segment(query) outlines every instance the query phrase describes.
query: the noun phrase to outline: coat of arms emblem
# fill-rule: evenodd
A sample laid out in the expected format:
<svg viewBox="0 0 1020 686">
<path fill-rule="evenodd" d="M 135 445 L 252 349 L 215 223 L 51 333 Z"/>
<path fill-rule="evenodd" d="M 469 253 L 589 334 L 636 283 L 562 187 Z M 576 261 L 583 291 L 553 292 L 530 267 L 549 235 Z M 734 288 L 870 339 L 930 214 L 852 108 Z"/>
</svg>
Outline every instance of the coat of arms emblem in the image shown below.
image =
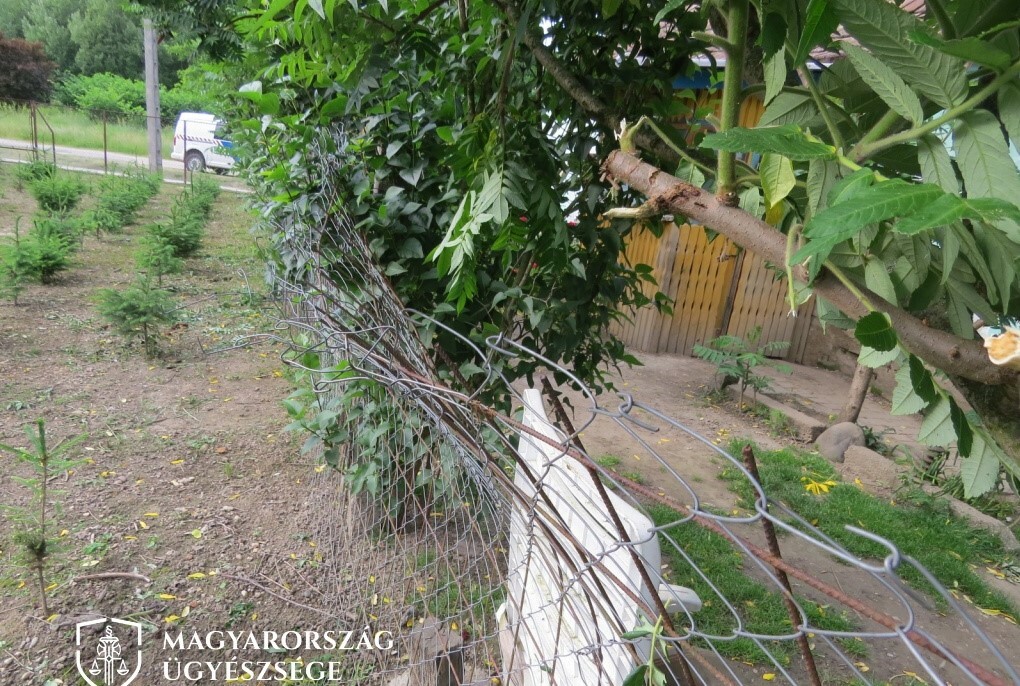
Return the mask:
<svg viewBox="0 0 1020 686">
<path fill-rule="evenodd" d="M 76 665 L 79 673 L 89 686 L 127 686 L 133 682 L 138 675 L 141 667 L 141 654 L 142 628 L 141 624 L 119 619 L 106 617 L 78 623 L 76 627 Z M 106 625 L 98 638 L 86 630 L 97 625 Z"/>
</svg>

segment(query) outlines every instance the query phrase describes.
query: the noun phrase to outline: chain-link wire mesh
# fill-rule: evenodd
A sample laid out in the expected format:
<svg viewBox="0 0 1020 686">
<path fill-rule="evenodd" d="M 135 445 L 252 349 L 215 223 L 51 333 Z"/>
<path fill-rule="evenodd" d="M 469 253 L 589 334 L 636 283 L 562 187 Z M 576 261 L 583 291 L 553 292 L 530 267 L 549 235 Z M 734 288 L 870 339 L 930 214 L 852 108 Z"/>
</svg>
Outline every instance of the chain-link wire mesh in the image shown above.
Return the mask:
<svg viewBox="0 0 1020 686">
<path fill-rule="evenodd" d="M 597 396 L 577 380 L 555 387 L 551 378 L 572 378 L 567 367 L 497 335 L 479 347 L 420 313 L 406 311 L 375 262 L 368 242 L 339 212 L 337 191 L 326 188 L 318 225 L 296 224 L 283 230 L 298 279 L 278 271 L 275 287 L 288 306 L 284 319 L 293 344 L 288 360 L 313 383 L 314 396 L 291 410 L 324 441 L 311 440 L 331 468 L 320 471 L 311 491 L 319 566 L 311 574 L 312 604 L 329 621 L 395 632 L 395 646 L 364 658 L 365 682 L 395 684 L 619 684 L 640 665 L 653 663 L 670 684 L 732 684 L 763 681 L 846 684 L 885 682 L 1019 684 L 1014 643 L 997 646 L 984 631 L 987 621 L 961 605 L 958 596 L 891 543 L 858 528 L 851 532 L 871 545 L 865 560 L 766 493 L 751 448 L 737 456 L 628 394 Z M 677 460 L 662 455 L 662 436 L 691 435 L 704 445 L 698 459 L 722 461 L 732 489 L 743 494 L 742 507 L 720 506 Z M 615 453 L 633 455 L 659 476 L 652 483 L 602 467 L 583 446 L 582 434 L 609 436 Z M 472 383 L 452 371 L 438 341 L 452 337 L 474 351 Z M 539 360 L 548 371 L 534 390 L 510 381 L 504 372 L 525 357 Z M 342 161 L 318 150 L 324 178 Z M 512 398 L 508 405 L 482 399 Z"/>
</svg>

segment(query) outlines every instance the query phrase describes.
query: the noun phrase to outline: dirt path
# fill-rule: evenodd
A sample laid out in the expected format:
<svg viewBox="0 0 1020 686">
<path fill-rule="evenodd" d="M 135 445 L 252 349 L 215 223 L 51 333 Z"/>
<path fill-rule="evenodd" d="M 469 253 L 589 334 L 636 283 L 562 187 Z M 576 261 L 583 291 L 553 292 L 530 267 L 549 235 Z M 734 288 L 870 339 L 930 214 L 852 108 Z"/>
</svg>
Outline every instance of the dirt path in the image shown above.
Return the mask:
<svg viewBox="0 0 1020 686">
<path fill-rule="evenodd" d="M 169 284 L 186 307 L 184 321 L 163 338 L 164 358 L 147 361 L 137 347 L 129 348 L 95 313 L 96 290 L 131 281 L 139 228 L 105 240 L 87 239 L 71 270 L 56 285 L 29 287 L 16 306 L 0 301 L 0 442 L 25 446 L 22 426 L 44 417 L 51 442 L 85 432 L 81 465 L 53 482 L 50 495 L 63 510 L 53 519 L 63 545 L 47 569 L 51 617 L 42 617 L 31 575 L 10 540 L 10 514 L 0 528 L 0 684 L 42 684 L 46 676 L 75 684 L 73 623 L 84 615 L 132 617 L 168 627 L 174 615 L 200 626 L 251 625 L 259 614 L 273 622 L 287 617 L 285 605 L 245 584 L 195 574 L 255 577 L 264 565 L 305 564 L 314 552 L 300 530 L 303 482 L 313 472 L 281 430 L 288 421 L 279 403 L 292 387 L 282 375 L 278 349 L 269 344 L 209 354 L 238 336 L 271 328 L 264 306 L 246 297 L 244 274 L 257 286 L 261 268 L 250 247 L 249 220 L 239 197 L 222 195 L 208 227 L 207 247 Z M 31 473 L 5 453 L 0 459 L 0 503 L 21 508 L 29 504 L 29 491 L 15 480 Z M 139 218 L 139 224 L 165 215 L 177 188 L 165 187 Z M 134 572 L 150 578 L 151 584 L 123 578 L 73 583 L 76 577 L 105 572 Z M 30 201 L 9 187 L 3 200 L 31 212 Z M 139 683 L 163 683 L 150 674 Z"/>
</svg>

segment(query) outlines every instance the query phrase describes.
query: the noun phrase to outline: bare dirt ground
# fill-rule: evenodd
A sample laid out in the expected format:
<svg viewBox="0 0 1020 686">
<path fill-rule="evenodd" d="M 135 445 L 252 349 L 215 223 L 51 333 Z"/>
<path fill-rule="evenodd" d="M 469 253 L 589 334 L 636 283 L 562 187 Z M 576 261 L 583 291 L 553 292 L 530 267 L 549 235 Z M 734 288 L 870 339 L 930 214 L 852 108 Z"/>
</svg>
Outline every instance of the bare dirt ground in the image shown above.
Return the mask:
<svg viewBox="0 0 1020 686">
<path fill-rule="evenodd" d="M 169 283 L 184 307 L 182 321 L 162 338 L 163 357 L 147 360 L 137 346 L 128 347 L 97 314 L 94 299 L 97 288 L 123 285 L 133 279 L 133 257 L 142 223 L 164 216 L 180 187 L 166 186 L 124 236 L 87 239 L 72 268 L 54 285 L 29 287 L 16 306 L 0 301 L 0 442 L 26 446 L 23 426 L 43 417 L 50 443 L 84 433 L 88 435 L 75 454 L 81 464 L 50 483 L 52 501 L 62 507 L 50 525 L 60 532 L 61 548 L 46 568 L 50 617 L 43 616 L 32 575 L 20 561 L 8 518 L 0 530 L 0 684 L 43 684 L 48 677 L 75 684 L 73 625 L 85 615 L 119 616 L 171 628 L 183 617 L 192 625 L 250 627 L 258 620 L 292 624 L 286 605 L 245 583 L 227 579 L 225 575 L 254 576 L 265 565 L 304 566 L 315 552 L 295 515 L 305 501 L 302 483 L 313 471 L 281 431 L 287 420 L 279 402 L 293 388 L 283 376 L 278 349 L 269 343 L 215 354 L 236 337 L 268 330 L 272 324 L 258 298 L 247 298 L 245 275 L 257 291 L 262 272 L 247 231 L 252 219 L 237 196 L 222 194 L 209 224 L 205 250 Z M 31 493 L 15 479 L 32 475 L 26 466 L 5 453 L 0 459 L 0 500 L 5 506 L 28 507 Z M 0 211 L 5 218 L 33 211 L 30 197 L 7 186 Z M 129 578 L 75 581 L 83 576 L 109 572 L 133 572 L 149 578 L 149 584 Z M 141 684 L 164 683 L 154 674 L 143 674 Z"/>
<path fill-rule="evenodd" d="M 124 236 L 87 239 L 72 268 L 55 285 L 29 287 L 18 306 L 0 301 L 0 443 L 26 445 L 22 427 L 44 417 L 50 441 L 88 434 L 74 454 L 80 464 L 50 482 L 53 501 L 62 505 L 52 524 L 63 545 L 47 566 L 49 612 L 43 614 L 31 571 L 20 560 L 9 517 L 0 523 L 0 684 L 83 684 L 74 667 L 74 623 L 93 616 L 122 617 L 156 627 L 155 640 L 178 628 L 277 630 L 316 627 L 320 618 L 293 603 L 317 604 L 308 595 L 319 554 L 312 533 L 317 504 L 309 500 L 308 485 L 317 475 L 312 459 L 299 454 L 300 440 L 282 432 L 288 420 L 279 402 L 292 390 L 279 357 L 282 348 L 269 342 L 215 353 L 239 336 L 269 331 L 274 324 L 272 307 L 247 296 L 247 282 L 258 292 L 262 269 L 247 231 L 252 221 L 239 196 L 222 195 L 212 216 L 205 249 L 169 282 L 183 306 L 183 321 L 162 338 L 163 357 L 148 361 L 137 346 L 127 346 L 98 316 L 94 300 L 97 289 L 129 283 L 141 225 L 165 215 L 179 188 L 167 185 Z M 761 420 L 705 399 L 714 369 L 698 360 L 646 356 L 647 366 L 624 371 L 620 387 L 722 446 L 734 437 L 747 437 L 769 449 L 792 442 Z M 582 439 L 593 456 L 613 455 L 653 488 L 676 488 L 679 474 L 708 506 L 731 508 L 735 497 L 718 477 L 724 462 L 705 445 L 674 428 L 643 436 L 664 459 L 664 464 L 641 458 L 642 447 L 609 421 L 582 428 Z M 802 385 L 783 389 L 826 408 L 843 396 L 846 379 L 803 368 L 781 383 Z M 32 476 L 27 466 L 6 455 L 0 458 L 0 504 L 16 508 L 30 505 L 30 491 L 15 478 Z M 27 193 L 14 189 L 8 172 L 0 205 L 0 234 L 11 227 L 16 216 L 29 217 L 35 206 Z M 877 397 L 865 409 L 866 424 L 913 436 L 916 420 L 890 417 Z M 976 622 L 1006 648 L 1020 645 L 1017 629 L 1001 618 L 977 614 Z M 868 659 L 888 679 L 904 673 L 912 663 L 902 647 Z M 881 604 L 878 592 L 837 566 L 832 578 L 848 593 Z M 940 618 L 934 606 L 927 615 L 941 638 L 969 641 L 957 618 Z M 830 557 L 788 546 L 784 552 L 806 566 L 834 568 Z M 146 686 L 167 683 L 155 664 L 146 665 L 136 683 Z M 132 577 L 82 578 L 103 573 L 136 573 L 148 581 Z M 758 679 L 764 668 L 741 667 L 750 679 Z M 375 683 L 352 675 L 342 683 Z M 603 405 L 614 408 L 619 401 L 607 395 Z M 971 655 L 981 660 L 981 649 L 974 643 Z M 205 651 L 214 660 L 224 655 Z"/>
</svg>

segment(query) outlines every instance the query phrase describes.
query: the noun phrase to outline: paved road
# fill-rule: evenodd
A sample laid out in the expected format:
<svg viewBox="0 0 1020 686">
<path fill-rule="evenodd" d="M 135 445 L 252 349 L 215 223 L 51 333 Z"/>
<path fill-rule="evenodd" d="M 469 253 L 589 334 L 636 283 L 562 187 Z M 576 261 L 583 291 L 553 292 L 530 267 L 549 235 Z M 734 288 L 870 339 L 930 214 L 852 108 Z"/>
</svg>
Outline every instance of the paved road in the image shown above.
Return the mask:
<svg viewBox="0 0 1020 686">
<path fill-rule="evenodd" d="M 59 145 L 55 147 L 57 165 L 63 168 L 94 173 L 104 171 L 104 154 L 102 150 L 76 148 Z M 17 162 L 27 160 L 31 150 L 30 142 L 11 139 L 0 138 L 0 160 Z M 106 161 L 110 169 L 129 167 L 148 168 L 148 158 L 143 156 L 108 151 Z M 181 161 L 163 159 L 162 164 L 165 177 L 168 182 L 179 182 L 183 179 L 184 167 Z M 217 179 L 224 190 L 243 192 L 250 192 L 243 180 L 236 176 L 215 176 L 210 172 L 210 176 Z M 44 154 L 51 159 L 52 153 L 48 145 Z"/>
</svg>

